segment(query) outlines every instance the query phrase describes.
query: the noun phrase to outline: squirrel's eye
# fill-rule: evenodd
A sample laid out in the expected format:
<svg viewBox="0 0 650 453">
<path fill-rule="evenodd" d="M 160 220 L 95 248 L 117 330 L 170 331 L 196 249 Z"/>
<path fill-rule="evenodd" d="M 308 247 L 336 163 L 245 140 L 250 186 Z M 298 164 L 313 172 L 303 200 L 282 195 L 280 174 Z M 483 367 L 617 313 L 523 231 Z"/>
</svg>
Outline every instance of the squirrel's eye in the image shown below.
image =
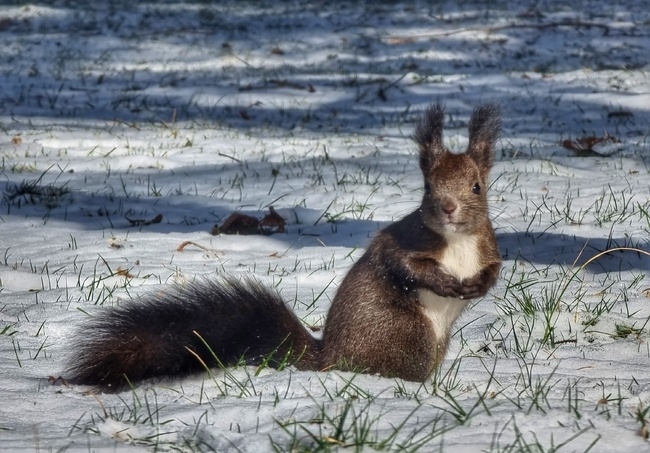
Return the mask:
<svg viewBox="0 0 650 453">
<path fill-rule="evenodd" d="M 481 187 L 479 183 L 475 183 L 475 184 L 472 189 L 472 192 L 477 195 L 481 193 Z"/>
<path fill-rule="evenodd" d="M 429 184 L 427 183 L 424 188 L 425 190 L 425 195 L 431 195 L 431 189 Z"/>
</svg>

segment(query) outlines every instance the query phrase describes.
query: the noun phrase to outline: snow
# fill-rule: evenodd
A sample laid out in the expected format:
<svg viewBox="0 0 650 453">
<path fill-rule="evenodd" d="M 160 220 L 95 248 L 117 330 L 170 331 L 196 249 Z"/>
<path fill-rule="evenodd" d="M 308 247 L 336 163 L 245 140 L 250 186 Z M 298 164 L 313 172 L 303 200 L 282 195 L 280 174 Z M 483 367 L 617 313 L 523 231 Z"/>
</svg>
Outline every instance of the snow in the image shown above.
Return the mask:
<svg viewBox="0 0 650 453">
<path fill-rule="evenodd" d="M 648 69 L 650 2 L 585 1 L 572 6 L 558 1 L 393 3 L 293 2 L 270 6 L 261 2 L 60 2 L 0 6 L 0 192 L 0 448 L 4 451 L 286 451 L 300 448 L 443 451 L 629 451 L 649 448 L 643 434 L 650 416 L 649 256 L 621 249 L 587 261 L 608 249 L 633 246 L 650 252 L 650 82 Z M 459 318 L 445 363 L 429 383 L 421 384 L 351 373 L 235 368 L 173 381 L 152 381 L 119 395 L 93 394 L 62 382 L 76 328 L 105 309 L 199 276 L 249 275 L 278 288 L 307 324 L 320 327 L 339 282 L 379 228 L 417 208 L 421 195 L 421 176 L 410 135 L 419 112 L 436 100 L 447 104 L 445 144 L 457 152 L 467 144 L 467 119 L 480 102 L 500 102 L 504 117 L 488 199 L 504 262 L 498 284 Z M 287 233 L 270 236 L 212 236 L 209 231 L 235 211 L 262 217 L 271 205 L 287 220 Z M 564 147 L 562 141 L 610 135 L 615 138 L 581 154 Z M 150 221 L 160 214 L 163 222 L 135 227 L 132 221 Z"/>
</svg>

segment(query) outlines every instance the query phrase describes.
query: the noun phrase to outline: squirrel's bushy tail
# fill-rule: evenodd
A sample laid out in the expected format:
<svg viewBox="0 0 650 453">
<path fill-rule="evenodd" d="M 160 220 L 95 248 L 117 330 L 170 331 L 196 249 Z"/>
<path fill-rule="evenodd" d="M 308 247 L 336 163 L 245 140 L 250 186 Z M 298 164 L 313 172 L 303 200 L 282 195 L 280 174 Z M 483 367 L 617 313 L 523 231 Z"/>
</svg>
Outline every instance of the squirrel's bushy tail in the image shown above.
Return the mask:
<svg viewBox="0 0 650 453">
<path fill-rule="evenodd" d="M 87 324 L 77 334 L 67 376 L 70 383 L 90 385 L 107 392 L 117 392 L 144 379 L 161 376 L 181 376 L 204 369 L 203 361 L 207 366 L 230 365 L 244 360 L 248 364 L 259 364 L 266 360 L 272 367 L 284 362 L 295 364 L 302 369 L 318 369 L 319 363 L 320 341 L 314 338 L 276 292 L 251 279 L 240 281 L 230 278 L 214 281 L 200 281 L 179 285 L 116 309 L 112 309 Z"/>
</svg>

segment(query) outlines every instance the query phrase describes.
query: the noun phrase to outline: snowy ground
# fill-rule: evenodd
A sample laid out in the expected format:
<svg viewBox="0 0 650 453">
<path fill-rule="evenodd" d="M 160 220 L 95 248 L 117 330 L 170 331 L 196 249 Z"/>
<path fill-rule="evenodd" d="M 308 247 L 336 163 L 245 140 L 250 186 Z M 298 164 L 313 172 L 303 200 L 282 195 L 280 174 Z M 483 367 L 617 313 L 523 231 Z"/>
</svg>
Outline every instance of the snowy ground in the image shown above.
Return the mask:
<svg viewBox="0 0 650 453">
<path fill-rule="evenodd" d="M 650 250 L 650 65 L 650 2 L 577 1 L 575 10 L 558 2 L 442 2 L 365 5 L 361 2 L 288 2 L 268 8 L 265 2 L 75 2 L 71 0 L 0 8 L 0 451 L 290 451 L 340 448 L 419 451 L 647 451 L 647 423 L 650 419 L 650 257 L 634 251 L 614 251 L 580 267 L 599 252 L 622 246 Z M 278 287 L 307 323 L 319 327 L 339 281 L 378 228 L 416 208 L 421 196 L 421 177 L 409 135 L 419 111 L 437 99 L 447 104 L 447 146 L 463 150 L 469 113 L 480 101 L 500 102 L 505 113 L 489 200 L 504 261 L 499 284 L 460 318 L 449 356 L 438 374 L 426 385 L 342 372 L 314 373 L 243 368 L 171 382 L 153 382 L 119 395 L 89 395 L 86 389 L 47 381 L 63 374 L 75 329 L 100 311 L 177 281 L 218 274 L 247 274 Z M 287 219 L 289 232 L 268 237 L 212 236 L 209 231 L 235 210 L 261 216 L 271 205 Z M 161 214 L 162 223 L 134 226 L 135 221 L 152 219 Z"/>
</svg>

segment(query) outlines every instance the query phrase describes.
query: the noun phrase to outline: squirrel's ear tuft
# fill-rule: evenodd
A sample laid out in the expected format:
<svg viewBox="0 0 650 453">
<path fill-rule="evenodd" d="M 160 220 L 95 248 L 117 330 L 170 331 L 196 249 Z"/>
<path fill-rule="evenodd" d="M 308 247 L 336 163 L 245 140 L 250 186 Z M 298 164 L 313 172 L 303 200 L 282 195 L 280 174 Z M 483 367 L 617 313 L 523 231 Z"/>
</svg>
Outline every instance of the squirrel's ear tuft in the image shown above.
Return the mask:
<svg viewBox="0 0 650 453">
<path fill-rule="evenodd" d="M 467 154 L 474 159 L 483 171 L 488 171 L 492 166 L 494 158 L 494 146 L 501 130 L 501 124 L 500 109 L 498 105 L 494 104 L 487 104 L 479 106 L 475 109 L 469 122 L 469 142 Z"/>
<path fill-rule="evenodd" d="M 413 137 L 419 148 L 419 156 L 420 166 L 424 174 L 428 174 L 432 167 L 436 156 L 445 151 L 443 144 L 444 106 L 438 103 L 428 108 L 416 126 Z"/>
</svg>

